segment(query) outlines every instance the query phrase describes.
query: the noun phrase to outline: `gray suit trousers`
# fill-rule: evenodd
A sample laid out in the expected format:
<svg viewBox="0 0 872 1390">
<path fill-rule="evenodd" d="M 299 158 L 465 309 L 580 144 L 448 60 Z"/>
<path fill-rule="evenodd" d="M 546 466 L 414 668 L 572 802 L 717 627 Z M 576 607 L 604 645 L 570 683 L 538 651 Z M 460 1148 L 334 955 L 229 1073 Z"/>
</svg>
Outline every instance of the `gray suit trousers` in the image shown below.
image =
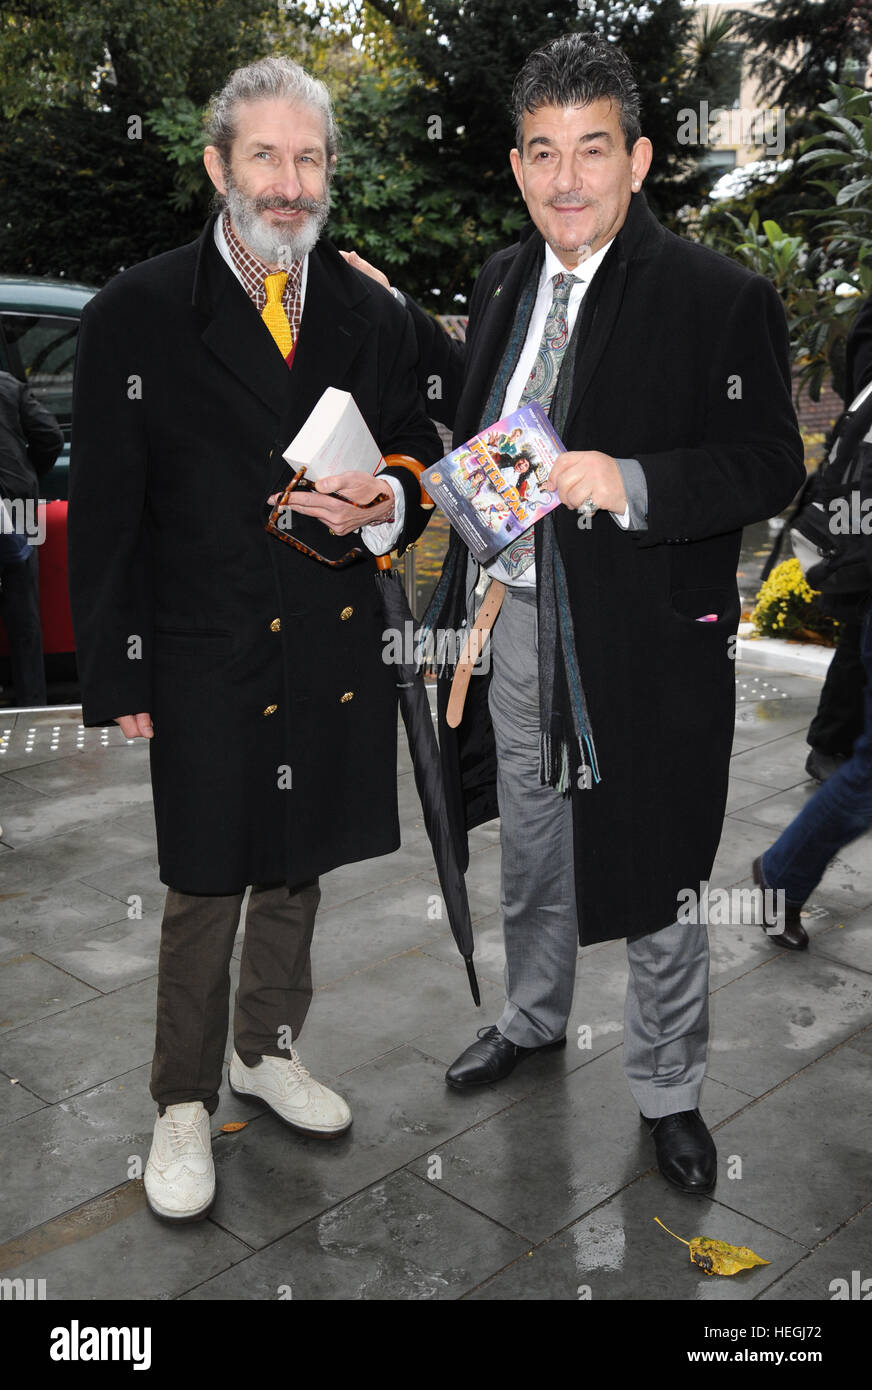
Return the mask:
<svg viewBox="0 0 872 1390">
<path fill-rule="evenodd" d="M 578 946 L 578 926 L 575 899 L 571 800 L 538 783 L 539 704 L 536 598 L 533 590 L 508 589 L 492 633 L 490 707 L 496 740 L 502 859 L 501 895 L 506 953 L 506 1005 L 497 1023 L 500 1032 L 520 1046 L 535 1047 L 564 1036 L 572 1002 Z M 678 924 L 627 939 L 629 974 L 625 1011 L 623 1066 L 633 1095 L 643 1115 L 654 1118 L 697 1107 L 705 1068 L 708 1027 L 708 943 L 706 927 Z"/>
</svg>

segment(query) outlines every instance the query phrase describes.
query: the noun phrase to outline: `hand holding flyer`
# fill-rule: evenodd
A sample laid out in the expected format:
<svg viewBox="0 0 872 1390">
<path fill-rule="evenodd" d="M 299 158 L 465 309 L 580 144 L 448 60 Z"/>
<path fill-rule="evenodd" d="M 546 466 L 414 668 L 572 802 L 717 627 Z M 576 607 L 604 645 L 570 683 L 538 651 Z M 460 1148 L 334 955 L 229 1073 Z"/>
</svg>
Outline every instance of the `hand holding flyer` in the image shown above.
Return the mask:
<svg viewBox="0 0 872 1390">
<path fill-rule="evenodd" d="M 555 460 L 565 449 L 539 403 L 530 403 L 483 430 L 423 473 L 420 481 L 464 540 L 474 558 L 482 563 L 492 558 L 535 523 L 559 505 L 559 496 L 544 487 Z"/>
</svg>

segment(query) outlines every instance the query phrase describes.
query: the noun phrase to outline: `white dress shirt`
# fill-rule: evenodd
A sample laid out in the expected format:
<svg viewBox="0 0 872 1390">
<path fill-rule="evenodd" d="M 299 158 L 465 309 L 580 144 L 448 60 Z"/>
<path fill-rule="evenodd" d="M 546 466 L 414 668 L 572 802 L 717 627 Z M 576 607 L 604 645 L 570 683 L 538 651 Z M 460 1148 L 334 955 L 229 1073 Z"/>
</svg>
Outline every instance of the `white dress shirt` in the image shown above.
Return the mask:
<svg viewBox="0 0 872 1390">
<path fill-rule="evenodd" d="M 547 242 L 541 275 L 524 345 L 515 370 L 509 382 L 498 418 L 503 418 L 519 408 L 524 389 L 534 366 L 541 343 L 549 310 L 553 301 L 553 277 L 558 273 L 575 275 L 578 282 L 572 286 L 567 307 L 567 331 L 571 338 L 584 294 L 612 243 L 611 240 L 569 273 Z M 483 566 L 490 575 L 508 585 L 519 588 L 536 588 L 535 562 L 519 575 L 511 577 L 497 555 Z M 629 525 L 629 507 L 622 515 L 612 514 L 622 527 Z"/>
</svg>

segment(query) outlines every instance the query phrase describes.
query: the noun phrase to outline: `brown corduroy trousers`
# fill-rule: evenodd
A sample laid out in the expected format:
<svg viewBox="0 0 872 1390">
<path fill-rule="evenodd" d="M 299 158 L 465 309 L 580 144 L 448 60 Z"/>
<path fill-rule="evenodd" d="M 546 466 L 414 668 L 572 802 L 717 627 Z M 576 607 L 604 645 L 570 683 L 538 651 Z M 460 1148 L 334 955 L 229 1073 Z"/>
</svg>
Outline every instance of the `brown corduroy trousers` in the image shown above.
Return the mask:
<svg viewBox="0 0 872 1390">
<path fill-rule="evenodd" d="M 217 1107 L 228 1028 L 231 959 L 244 893 L 214 897 L 185 894 L 169 888 L 162 923 L 157 995 L 156 1043 L 149 1089 L 162 1114 L 167 1105 L 200 1100 L 211 1115 Z M 255 1066 L 263 1055 L 289 1057 L 289 1040 L 298 1038 L 312 998 L 310 947 L 320 892 L 317 880 L 291 893 L 286 884 L 252 886 L 248 903 L 233 1026 L 235 1049 L 246 1066 Z"/>
</svg>

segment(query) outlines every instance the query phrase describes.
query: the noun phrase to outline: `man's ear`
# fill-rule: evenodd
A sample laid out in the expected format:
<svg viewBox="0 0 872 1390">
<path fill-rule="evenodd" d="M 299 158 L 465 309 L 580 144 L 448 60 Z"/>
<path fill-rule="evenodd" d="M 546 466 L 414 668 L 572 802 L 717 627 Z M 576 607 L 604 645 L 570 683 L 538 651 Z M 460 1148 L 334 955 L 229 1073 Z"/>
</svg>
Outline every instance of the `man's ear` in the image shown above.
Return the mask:
<svg viewBox="0 0 872 1390">
<path fill-rule="evenodd" d="M 209 145 L 204 149 L 203 158 L 204 165 L 211 181 L 220 194 L 226 194 L 226 182 L 224 170 L 224 162 L 218 148 L 213 145 Z"/>
<path fill-rule="evenodd" d="M 521 153 L 517 148 L 513 148 L 510 152 L 510 164 L 518 187 L 523 197 L 525 197 L 525 187 L 523 178 L 522 159 Z"/>
<path fill-rule="evenodd" d="M 646 137 L 640 137 L 634 145 L 631 158 L 631 167 L 634 186 L 638 189 L 644 181 L 651 165 L 653 154 L 653 147 L 651 141 Z"/>
</svg>

